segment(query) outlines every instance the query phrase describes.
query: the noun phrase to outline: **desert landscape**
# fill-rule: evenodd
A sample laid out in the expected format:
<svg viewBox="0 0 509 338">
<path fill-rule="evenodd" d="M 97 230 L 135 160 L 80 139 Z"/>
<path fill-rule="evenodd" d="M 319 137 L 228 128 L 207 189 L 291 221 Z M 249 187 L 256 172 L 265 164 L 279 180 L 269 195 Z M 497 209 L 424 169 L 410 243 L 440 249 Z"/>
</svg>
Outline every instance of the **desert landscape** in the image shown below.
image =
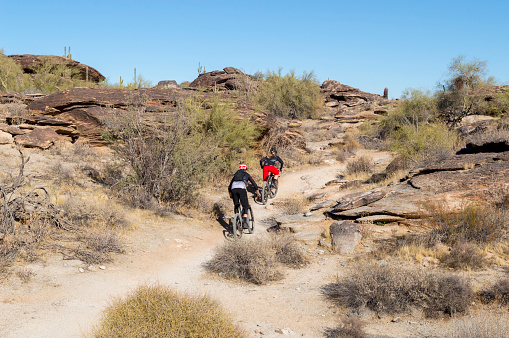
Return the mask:
<svg viewBox="0 0 509 338">
<path fill-rule="evenodd" d="M 331 79 L 319 84 L 309 75 L 272 73 L 251 75 L 233 67 L 201 73 L 191 82 L 162 81 L 152 87 L 136 81 L 124 84 L 105 84 L 101 72 L 66 57 L 0 54 L 2 64 L 13 68 L 0 87 L 0 223 L 0 337 L 106 337 L 123 336 L 214 337 L 506 337 L 509 333 L 508 295 L 509 159 L 509 89 L 452 72 L 446 90 L 430 95 L 414 90 L 398 100 L 388 99 L 387 88 L 379 94 L 368 93 Z M 176 320 L 189 326 L 187 333 L 155 333 L 160 319 L 139 330 L 127 315 L 110 328 L 106 310 L 142 288 L 154 286 L 192 297 L 207 297 L 228 321 L 228 331 L 207 331 L 191 320 Z M 263 186 L 259 161 L 274 146 L 285 163 L 277 195 L 264 206 L 250 189 L 250 201 L 255 219 L 255 232 L 234 240 L 228 218 L 234 214 L 226 186 L 242 162 L 259 185 Z M 74 71 L 36 89 L 38 77 L 48 63 Z M 170 305 L 137 305 L 157 313 Z"/>
</svg>

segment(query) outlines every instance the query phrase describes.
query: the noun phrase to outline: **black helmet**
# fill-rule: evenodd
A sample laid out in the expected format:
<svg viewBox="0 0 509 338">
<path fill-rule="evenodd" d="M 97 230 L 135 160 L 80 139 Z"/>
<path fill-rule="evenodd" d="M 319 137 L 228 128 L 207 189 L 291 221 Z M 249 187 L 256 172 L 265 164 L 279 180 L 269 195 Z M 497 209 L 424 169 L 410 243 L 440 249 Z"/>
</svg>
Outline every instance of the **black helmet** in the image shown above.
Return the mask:
<svg viewBox="0 0 509 338">
<path fill-rule="evenodd" d="M 271 148 L 270 151 L 271 154 L 277 154 L 277 152 L 276 148 Z"/>
</svg>

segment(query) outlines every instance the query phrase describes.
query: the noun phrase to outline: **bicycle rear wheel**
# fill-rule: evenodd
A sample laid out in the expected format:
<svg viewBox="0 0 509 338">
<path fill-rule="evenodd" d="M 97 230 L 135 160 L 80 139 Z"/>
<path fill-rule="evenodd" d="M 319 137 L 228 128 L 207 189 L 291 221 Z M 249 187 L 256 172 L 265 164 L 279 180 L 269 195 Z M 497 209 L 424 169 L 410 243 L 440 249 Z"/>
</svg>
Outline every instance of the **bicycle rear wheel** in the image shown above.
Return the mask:
<svg viewBox="0 0 509 338">
<path fill-rule="evenodd" d="M 268 181 L 264 181 L 261 194 L 261 200 L 262 204 L 266 205 L 269 197 L 270 191 Z"/>
<path fill-rule="evenodd" d="M 251 207 L 250 206 L 247 213 L 248 215 L 248 227 L 247 229 L 249 234 L 252 234 L 254 231 L 254 224 L 255 222 L 253 212 Z"/>
<path fill-rule="evenodd" d="M 242 235 L 243 231 L 242 226 L 242 219 L 239 213 L 236 213 L 233 218 L 232 225 L 232 235 L 234 239 L 240 239 Z"/>
</svg>

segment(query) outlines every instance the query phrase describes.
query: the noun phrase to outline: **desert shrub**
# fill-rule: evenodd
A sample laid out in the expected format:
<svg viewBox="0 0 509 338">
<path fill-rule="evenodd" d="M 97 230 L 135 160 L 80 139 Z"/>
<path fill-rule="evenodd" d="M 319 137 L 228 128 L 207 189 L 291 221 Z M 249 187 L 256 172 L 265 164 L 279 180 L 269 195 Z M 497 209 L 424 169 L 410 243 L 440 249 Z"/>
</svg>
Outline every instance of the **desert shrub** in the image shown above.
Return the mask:
<svg viewBox="0 0 509 338">
<path fill-rule="evenodd" d="M 401 266 L 388 265 L 382 266 L 373 264 L 357 267 L 352 273 L 340 279 L 336 282 L 326 285 L 323 289 L 324 295 L 330 300 L 341 306 L 357 308 L 364 306 L 374 311 L 392 313 L 399 313 L 407 311 L 412 307 L 420 307 L 430 314 L 437 312 L 451 314 L 465 311 L 473 297 L 470 283 L 458 276 L 450 274 L 442 274 L 421 269 Z"/>
<path fill-rule="evenodd" d="M 445 266 L 455 269 L 477 269 L 485 267 L 488 262 L 486 256 L 482 250 L 476 245 L 472 243 L 465 242 L 461 242 L 455 244 L 451 249 L 451 251 L 443 258 L 443 262 Z"/>
<path fill-rule="evenodd" d="M 503 338 L 509 336 L 509 316 L 505 313 L 500 313 L 486 310 L 482 310 L 469 314 L 468 316 L 460 318 L 456 318 L 447 324 L 447 336 L 454 338 L 469 338 L 473 337 L 480 338 Z"/>
<path fill-rule="evenodd" d="M 133 107 L 122 114 L 112 114 L 112 118 L 107 123 L 112 134 L 118 141 L 115 148 L 118 153 L 129 165 L 130 172 L 127 177 L 123 177 L 115 185 L 120 194 L 134 206 L 149 208 L 154 205 L 153 200 L 159 203 L 171 203 L 180 205 L 191 202 L 197 195 L 197 188 L 207 179 L 213 179 L 220 170 L 229 171 L 231 162 L 235 160 L 238 152 L 245 147 L 249 147 L 258 134 L 253 122 L 246 120 L 236 121 L 231 110 L 219 102 L 212 103 L 209 109 L 205 109 L 202 102 L 197 102 L 191 98 L 180 105 L 177 111 L 159 115 L 156 123 L 150 121 L 143 109 Z"/>
<path fill-rule="evenodd" d="M 299 78 L 293 71 L 283 76 L 280 68 L 278 72 L 268 71 L 265 75 L 265 80 L 259 86 L 255 101 L 269 112 L 275 115 L 290 118 L 308 118 L 317 117 L 321 108 L 322 102 L 319 84 L 315 77 L 313 72 L 308 73 L 304 72 Z"/>
<path fill-rule="evenodd" d="M 480 291 L 480 297 L 483 301 L 488 302 L 495 300 L 505 305 L 509 304 L 509 278 L 504 278 L 495 282 L 491 287 L 484 291 Z"/>
<path fill-rule="evenodd" d="M 79 70 L 68 66 L 59 59 L 53 58 L 50 56 L 41 57 L 41 63 L 35 70 L 35 74 L 33 74 L 32 85 L 35 88 L 46 94 L 48 94 L 72 88 L 85 86 L 89 85 L 86 81 L 82 80 L 82 75 Z"/>
<path fill-rule="evenodd" d="M 177 292 L 161 284 L 141 286 L 123 298 L 115 298 L 104 311 L 100 323 L 93 331 L 92 336 L 97 337 L 209 337 L 244 337 L 245 333 L 236 326 L 230 315 L 223 310 L 217 302 L 206 296 L 193 296 Z"/>
<path fill-rule="evenodd" d="M 465 207 L 458 212 L 454 212 L 440 204 L 427 204 L 426 209 L 430 215 L 428 220 L 428 224 L 431 228 L 427 235 L 433 243 L 441 242 L 442 243 L 451 244 L 465 241 L 480 244 L 486 244 L 496 242 L 503 238 L 509 225 L 508 220 L 504 212 L 489 205 L 483 204 L 478 205 L 472 204 Z"/>
<path fill-rule="evenodd" d="M 302 246 L 298 245 L 294 238 L 287 234 L 274 234 L 270 239 L 270 245 L 275 251 L 277 261 L 287 266 L 294 267 L 301 267 L 307 265 L 309 261 Z"/>
<path fill-rule="evenodd" d="M 283 274 L 280 270 L 280 263 L 290 267 L 297 268 L 301 267 L 307 264 L 308 260 L 302 248 L 297 245 L 292 236 L 281 235 L 277 234 L 267 240 L 259 238 L 239 241 L 228 241 L 216 248 L 214 256 L 206 265 L 207 269 L 212 272 L 220 274 L 226 278 L 231 279 L 241 279 L 256 284 L 265 284 L 269 282 L 279 280 L 283 278 Z"/>
<path fill-rule="evenodd" d="M 219 273 L 229 279 L 241 279 L 256 284 L 265 284 L 268 282 L 278 280 L 282 278 L 282 274 L 279 269 L 275 251 L 268 241 L 259 239 L 257 240 L 235 241 L 227 241 L 221 247 L 216 248 L 214 256 L 206 265 L 208 270 L 212 272 Z"/>
<path fill-rule="evenodd" d="M 459 143 L 459 137 L 456 132 L 449 129 L 446 125 L 439 123 L 432 123 L 434 124 L 412 125 L 402 126 L 392 133 L 389 149 L 396 152 L 404 158 L 414 163 L 438 161 L 442 160 L 453 154 L 458 147 Z"/>
<path fill-rule="evenodd" d="M 21 92 L 29 86 L 30 80 L 29 76 L 24 73 L 22 67 L 16 62 L 10 58 L 0 51 L 0 92 L 7 92 L 12 91 L 17 92 Z"/>
<path fill-rule="evenodd" d="M 364 323 L 360 319 L 353 316 L 351 317 L 346 317 L 346 316 L 342 318 L 340 326 L 334 329 L 328 329 L 325 333 L 327 338 L 364 338 L 369 337 L 363 330 Z"/>
<path fill-rule="evenodd" d="M 299 193 L 291 193 L 288 197 L 282 198 L 277 201 L 277 208 L 280 215 L 293 215 L 301 213 L 304 211 L 307 203 L 307 199 L 303 195 Z"/>
<path fill-rule="evenodd" d="M 117 229 L 126 227 L 128 224 L 124 211 L 115 206 L 115 205 L 111 200 L 101 201 L 89 200 L 85 199 L 79 195 L 72 196 L 59 205 L 64 217 L 73 225 L 79 227 L 95 227 L 108 229 Z"/>
<path fill-rule="evenodd" d="M 403 93 L 401 102 L 388 112 L 387 116 L 383 117 L 375 128 L 377 137 L 384 139 L 390 138 L 394 132 L 403 127 L 410 126 L 417 128 L 418 126 L 426 124 L 431 121 L 436 113 L 436 105 L 430 93 L 426 93 L 415 89 L 406 89 Z"/>
<path fill-rule="evenodd" d="M 354 159 L 348 162 L 346 166 L 346 172 L 348 175 L 352 175 L 368 173 L 372 170 L 373 164 L 373 163 L 372 159 L 365 156 L 361 156 L 359 157 Z"/>
<path fill-rule="evenodd" d="M 449 65 L 447 77 L 441 85 L 443 90 L 436 93 L 436 99 L 439 115 L 443 120 L 452 125 L 456 125 L 466 116 L 476 114 L 483 114 L 488 113 L 490 109 L 486 99 L 486 91 L 483 89 L 493 85 L 494 79 L 486 76 L 486 61 L 482 61 L 475 59 L 471 61 L 466 61 L 465 57 L 460 55 L 452 60 Z"/>
</svg>

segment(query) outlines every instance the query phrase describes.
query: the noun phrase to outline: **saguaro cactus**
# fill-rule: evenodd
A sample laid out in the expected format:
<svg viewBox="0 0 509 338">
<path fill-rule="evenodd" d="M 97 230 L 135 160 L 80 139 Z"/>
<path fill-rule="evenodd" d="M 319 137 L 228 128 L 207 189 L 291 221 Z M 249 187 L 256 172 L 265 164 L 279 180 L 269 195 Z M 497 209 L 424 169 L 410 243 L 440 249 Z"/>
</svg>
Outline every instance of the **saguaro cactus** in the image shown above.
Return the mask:
<svg viewBox="0 0 509 338">
<path fill-rule="evenodd" d="M 383 98 L 387 99 L 388 97 L 388 87 L 385 87 L 384 90 L 383 94 Z"/>
</svg>

